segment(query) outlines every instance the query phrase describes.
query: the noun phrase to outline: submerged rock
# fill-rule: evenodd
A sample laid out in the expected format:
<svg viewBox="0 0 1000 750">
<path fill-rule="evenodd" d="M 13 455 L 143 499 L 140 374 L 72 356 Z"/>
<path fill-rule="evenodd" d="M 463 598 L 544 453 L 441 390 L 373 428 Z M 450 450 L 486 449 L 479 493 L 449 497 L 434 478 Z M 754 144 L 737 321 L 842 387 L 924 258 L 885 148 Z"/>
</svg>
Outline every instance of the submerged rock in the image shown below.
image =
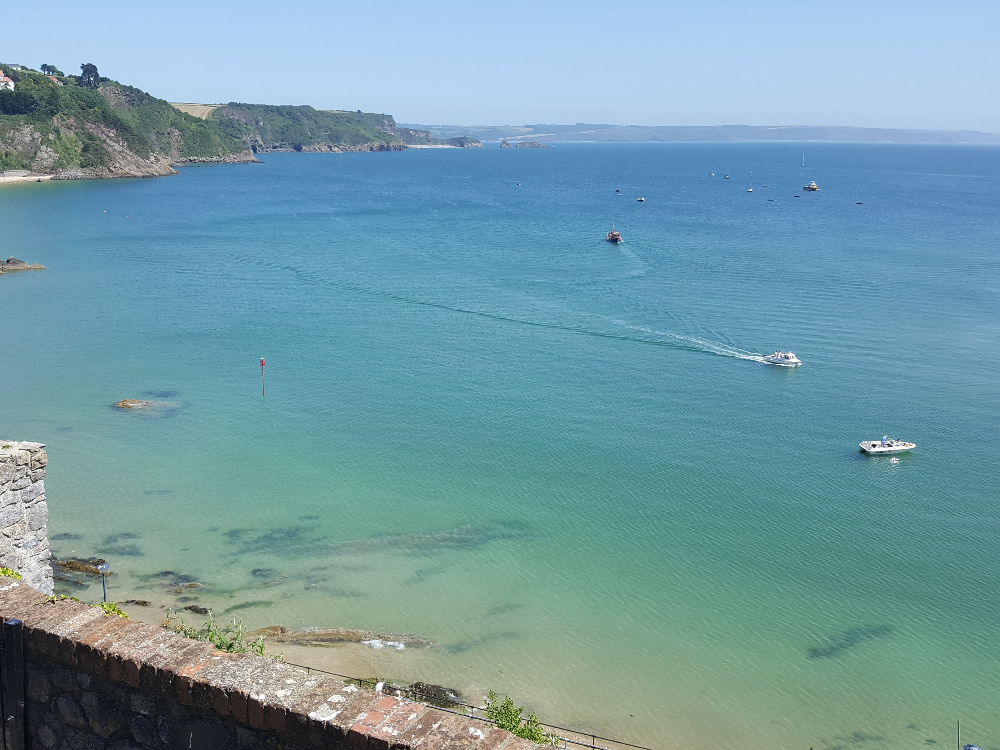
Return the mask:
<svg viewBox="0 0 1000 750">
<path fill-rule="evenodd" d="M 539 142 L 530 142 L 526 141 L 517 143 L 516 148 L 551 148 L 547 145 Z"/>
</svg>

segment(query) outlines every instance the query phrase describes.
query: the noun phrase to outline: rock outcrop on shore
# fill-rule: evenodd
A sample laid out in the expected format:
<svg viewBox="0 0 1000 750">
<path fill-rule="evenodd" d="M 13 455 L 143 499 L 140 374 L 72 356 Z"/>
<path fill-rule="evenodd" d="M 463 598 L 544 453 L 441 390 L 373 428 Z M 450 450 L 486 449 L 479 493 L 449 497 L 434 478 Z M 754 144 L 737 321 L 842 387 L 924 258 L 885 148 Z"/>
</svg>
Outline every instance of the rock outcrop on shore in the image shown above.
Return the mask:
<svg viewBox="0 0 1000 750">
<path fill-rule="evenodd" d="M 12 256 L 5 261 L 0 261 L 0 274 L 12 271 L 35 270 L 45 270 L 44 266 L 40 264 L 29 264 L 21 260 L 15 258 Z"/>
<path fill-rule="evenodd" d="M 269 626 L 249 633 L 251 637 L 263 636 L 272 642 L 299 645 L 312 645 L 319 646 L 340 643 L 360 643 L 377 647 L 392 647 L 397 648 L 416 647 L 420 648 L 430 646 L 431 642 L 426 638 L 412 634 L 377 633 L 370 631 L 341 628 L 316 628 L 290 629 L 283 626 Z"/>
<path fill-rule="evenodd" d="M 518 142 L 516 145 L 517 148 L 550 148 L 550 146 L 540 142 L 534 142 L 527 141 L 523 142 Z"/>
<path fill-rule="evenodd" d="M 511 148 L 511 145 L 508 140 L 504 139 L 503 139 L 500 144 L 500 148 Z"/>
</svg>

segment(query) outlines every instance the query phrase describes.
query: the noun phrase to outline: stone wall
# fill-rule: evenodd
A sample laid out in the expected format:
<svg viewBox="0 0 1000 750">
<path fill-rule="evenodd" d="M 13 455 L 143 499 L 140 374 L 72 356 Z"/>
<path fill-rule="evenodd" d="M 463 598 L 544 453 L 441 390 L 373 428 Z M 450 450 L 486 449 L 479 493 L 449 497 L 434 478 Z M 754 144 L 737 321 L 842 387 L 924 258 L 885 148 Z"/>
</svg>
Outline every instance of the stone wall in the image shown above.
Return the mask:
<svg viewBox="0 0 1000 750">
<path fill-rule="evenodd" d="M 10 568 L 22 574 L 24 582 L 36 589 L 51 595 L 54 590 L 47 531 L 48 514 L 44 486 L 47 458 L 45 446 L 39 443 L 11 441 L 0 441 L 0 567 Z"/>
<path fill-rule="evenodd" d="M 0 616 L 22 620 L 26 678 L 26 747 L 53 750 L 201 750 L 341 748 L 369 750 L 532 750 L 536 745 L 489 724 L 393 696 L 387 696 L 275 660 L 247 654 L 229 654 L 154 626 L 104 614 L 100 609 L 70 600 L 54 600 L 20 582 L 0 578 Z"/>
</svg>

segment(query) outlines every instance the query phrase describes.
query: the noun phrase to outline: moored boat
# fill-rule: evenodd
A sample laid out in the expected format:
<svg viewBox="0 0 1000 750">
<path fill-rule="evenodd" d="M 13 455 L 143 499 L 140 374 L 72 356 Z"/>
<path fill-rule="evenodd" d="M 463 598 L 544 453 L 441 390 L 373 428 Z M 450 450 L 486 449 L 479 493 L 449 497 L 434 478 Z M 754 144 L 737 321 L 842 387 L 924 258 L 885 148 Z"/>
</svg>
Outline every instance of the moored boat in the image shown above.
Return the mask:
<svg viewBox="0 0 1000 750">
<path fill-rule="evenodd" d="M 812 191 L 810 192 L 818 191 L 819 189 L 816 182 L 814 180 L 801 188 L 806 191 Z"/>
<path fill-rule="evenodd" d="M 770 355 L 764 355 L 762 359 L 766 363 L 775 365 L 791 367 L 799 366 L 803 363 L 798 359 L 794 353 L 779 350 Z"/>
<path fill-rule="evenodd" d="M 887 435 L 882 437 L 881 441 L 864 441 L 859 444 L 862 451 L 870 455 L 883 455 L 896 454 L 911 451 L 916 447 L 914 443 L 899 440 L 889 439 Z"/>
</svg>

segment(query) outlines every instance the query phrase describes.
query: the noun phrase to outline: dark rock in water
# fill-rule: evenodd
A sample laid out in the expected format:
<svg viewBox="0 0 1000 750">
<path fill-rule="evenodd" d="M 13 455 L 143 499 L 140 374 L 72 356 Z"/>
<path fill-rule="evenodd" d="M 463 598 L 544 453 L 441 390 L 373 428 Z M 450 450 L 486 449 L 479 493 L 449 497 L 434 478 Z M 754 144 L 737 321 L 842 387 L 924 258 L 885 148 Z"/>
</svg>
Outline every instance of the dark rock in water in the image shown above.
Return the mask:
<svg viewBox="0 0 1000 750">
<path fill-rule="evenodd" d="M 461 705 L 458 692 L 438 685 L 421 682 L 415 682 L 402 691 L 406 696 L 418 701 L 445 708 L 457 708 Z"/>
<path fill-rule="evenodd" d="M 520 142 L 515 146 L 518 148 L 551 148 L 547 145 L 539 142 Z"/>
<path fill-rule="evenodd" d="M 83 538 L 83 536 L 78 534 L 70 533 L 60 533 L 50 537 L 50 541 L 79 540 Z"/>
<path fill-rule="evenodd" d="M 205 615 L 209 614 L 210 610 L 208 608 L 202 607 L 198 605 L 189 605 L 183 608 L 188 611 L 201 615 Z"/>
<path fill-rule="evenodd" d="M 117 534 L 106 536 L 102 542 L 105 545 L 114 545 L 123 540 L 136 540 L 141 538 L 140 535 L 130 532 L 125 532 Z"/>
<path fill-rule="evenodd" d="M 508 140 L 504 139 L 503 139 L 501 143 L 500 148 L 511 148 L 511 146 Z"/>
<path fill-rule="evenodd" d="M 149 606 L 150 604 L 149 600 L 133 599 L 129 599 L 122 603 L 127 604 L 131 604 L 141 606 Z"/>
<path fill-rule="evenodd" d="M 74 558 L 63 560 L 59 560 L 53 559 L 53 564 L 62 570 L 82 573 L 93 576 L 100 577 L 102 572 L 96 566 L 105 564 L 106 560 L 99 558 L 78 559 Z M 106 571 L 104 575 L 109 576 L 114 574 L 110 571 Z"/>
<path fill-rule="evenodd" d="M 279 575 L 278 571 L 271 569 L 264 569 L 259 568 L 251 570 L 251 576 L 256 578 L 267 579 L 274 578 Z"/>
</svg>

